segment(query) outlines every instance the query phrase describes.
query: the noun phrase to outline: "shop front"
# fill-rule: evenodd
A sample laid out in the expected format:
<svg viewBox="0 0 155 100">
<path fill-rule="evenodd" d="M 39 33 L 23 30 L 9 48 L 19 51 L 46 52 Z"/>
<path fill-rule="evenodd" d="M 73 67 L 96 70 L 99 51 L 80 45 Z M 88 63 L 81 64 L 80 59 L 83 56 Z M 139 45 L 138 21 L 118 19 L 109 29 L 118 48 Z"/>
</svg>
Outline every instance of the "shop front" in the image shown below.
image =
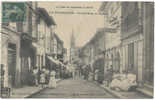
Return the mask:
<svg viewBox="0 0 155 100">
<path fill-rule="evenodd" d="M 48 68 L 51 72 L 52 70 L 56 71 L 56 78 L 60 78 L 61 72 L 63 65 L 61 62 L 55 59 L 51 56 L 46 56 L 46 68 Z"/>
<path fill-rule="evenodd" d="M 20 53 L 21 57 L 21 73 L 22 73 L 21 77 L 21 81 L 22 85 L 31 85 L 34 83 L 30 82 L 33 80 L 29 78 L 32 77 L 33 68 L 36 66 L 36 49 L 33 45 L 32 47 L 32 39 L 33 41 L 32 37 L 30 37 L 26 32 L 25 34 L 23 33 L 21 37 L 21 49 Z"/>
<path fill-rule="evenodd" d="M 137 82 L 141 83 L 142 82 L 143 72 L 143 61 L 144 57 L 143 52 L 144 54 L 143 47 L 143 38 L 142 34 L 135 34 L 134 36 L 127 39 L 123 41 L 122 42 L 123 46 L 122 44 L 122 51 L 123 49 L 122 53 L 123 53 L 122 55 L 124 59 L 123 60 L 123 72 L 128 73 L 130 73 L 136 75 L 136 78 Z"/>
<path fill-rule="evenodd" d="M 19 53 L 20 49 L 20 33 L 14 31 L 10 29 L 6 26 L 7 27 L 2 27 L 2 35 L 0 36 L 2 36 L 1 40 L 2 38 L 1 49 L 2 47 L 1 51 L 1 55 L 2 59 L 1 58 L 1 63 L 3 67 L 4 71 L 3 87 L 8 87 L 12 88 L 15 87 L 19 87 L 21 86 L 20 77 L 21 73 L 20 66 L 20 51 Z"/>
</svg>

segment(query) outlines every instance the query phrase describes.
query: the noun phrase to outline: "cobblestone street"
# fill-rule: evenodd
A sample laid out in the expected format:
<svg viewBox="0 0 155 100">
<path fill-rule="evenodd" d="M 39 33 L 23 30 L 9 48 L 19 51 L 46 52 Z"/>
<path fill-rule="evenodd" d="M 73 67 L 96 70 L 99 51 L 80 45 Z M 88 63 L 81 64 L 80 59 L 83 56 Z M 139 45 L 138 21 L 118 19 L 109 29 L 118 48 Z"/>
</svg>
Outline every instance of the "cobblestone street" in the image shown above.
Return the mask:
<svg viewBox="0 0 155 100">
<path fill-rule="evenodd" d="M 117 97 L 113 94 L 112 94 L 103 88 L 98 85 L 100 84 L 95 84 L 94 82 L 85 80 L 78 78 L 74 79 L 71 79 L 63 80 L 59 82 L 57 88 L 55 89 L 47 88 L 42 91 L 31 96 L 28 98 L 116 98 L 114 99 L 119 98 Z M 136 92 L 118 92 L 118 94 L 120 93 L 123 97 L 121 98 L 131 98 L 129 99 L 138 98 L 136 99 L 148 98 L 150 97 L 147 97 L 147 96 L 135 91 Z"/>
<path fill-rule="evenodd" d="M 154 98 L 154 2 L 141 2 L 137 1 L 133 2 L 109 2 L 105 1 L 93 2 L 46 2 L 36 1 L 34 2 L 26 0 L 25 2 L 1 2 L 1 6 L 2 10 L 1 15 L 2 15 L 1 26 L 1 62 L 0 70 L 1 68 L 0 83 L 1 89 L 0 94 L 2 98 L 66 98 L 64 99 L 73 98 L 79 98 L 122 99 L 150 99 Z"/>
<path fill-rule="evenodd" d="M 48 88 L 44 90 L 37 94 L 33 95 L 32 94 L 32 98 L 115 98 L 115 97 L 108 93 L 102 88 L 98 86 L 91 82 L 89 82 L 85 80 L 79 79 L 79 78 L 77 79 L 73 79 L 63 80 L 59 83 L 58 84 L 58 85 L 56 89 L 50 89 Z"/>
</svg>

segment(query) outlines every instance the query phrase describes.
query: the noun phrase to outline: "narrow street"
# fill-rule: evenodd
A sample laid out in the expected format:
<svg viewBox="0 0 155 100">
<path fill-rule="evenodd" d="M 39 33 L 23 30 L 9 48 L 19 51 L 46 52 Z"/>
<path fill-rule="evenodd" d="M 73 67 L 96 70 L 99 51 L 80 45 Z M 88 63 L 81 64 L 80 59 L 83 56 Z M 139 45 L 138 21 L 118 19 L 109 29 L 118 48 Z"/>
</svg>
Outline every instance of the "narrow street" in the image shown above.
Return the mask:
<svg viewBox="0 0 155 100">
<path fill-rule="evenodd" d="M 25 2 L 2 2 L 2 18 L 1 47 L 2 59 L 0 68 L 1 70 L 0 81 L 1 89 L 0 93 L 2 98 L 104 98 L 117 99 L 115 98 L 124 99 L 135 99 L 154 98 L 154 22 L 154 2 L 108 2 L 104 1 L 96 2 L 44 2 L 36 1 L 38 2 L 27 1 Z"/>
<path fill-rule="evenodd" d="M 44 90 L 39 93 L 34 95 L 31 97 L 29 98 L 117 98 L 115 97 L 114 97 L 110 94 L 108 93 L 102 88 L 98 86 L 91 82 L 86 81 L 86 80 L 81 79 L 77 78 L 79 79 L 74 79 L 62 80 L 58 85 L 56 89 L 50 89 L 48 88 Z"/>
</svg>

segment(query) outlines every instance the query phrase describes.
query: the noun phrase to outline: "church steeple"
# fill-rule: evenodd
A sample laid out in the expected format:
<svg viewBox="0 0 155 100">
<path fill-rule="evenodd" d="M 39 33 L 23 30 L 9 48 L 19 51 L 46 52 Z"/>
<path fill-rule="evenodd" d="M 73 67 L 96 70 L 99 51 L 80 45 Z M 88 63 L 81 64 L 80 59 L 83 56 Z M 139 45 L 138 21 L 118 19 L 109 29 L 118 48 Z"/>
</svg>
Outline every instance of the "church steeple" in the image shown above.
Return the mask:
<svg viewBox="0 0 155 100">
<path fill-rule="evenodd" d="M 75 51 L 75 42 L 74 31 L 72 29 L 72 32 L 70 40 L 70 63 L 73 63 L 74 57 L 75 53 L 74 55 Z"/>
<path fill-rule="evenodd" d="M 74 34 L 74 30 L 72 30 L 71 40 L 70 44 L 71 43 L 70 45 L 72 49 L 73 48 L 75 47 L 75 39 Z"/>
</svg>

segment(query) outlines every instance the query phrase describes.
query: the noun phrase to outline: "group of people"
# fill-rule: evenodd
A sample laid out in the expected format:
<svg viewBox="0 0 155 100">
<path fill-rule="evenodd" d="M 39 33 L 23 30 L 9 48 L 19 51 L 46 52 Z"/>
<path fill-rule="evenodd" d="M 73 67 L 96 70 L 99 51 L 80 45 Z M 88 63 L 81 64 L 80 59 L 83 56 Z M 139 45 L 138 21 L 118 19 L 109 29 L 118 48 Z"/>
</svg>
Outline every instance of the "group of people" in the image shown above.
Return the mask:
<svg viewBox="0 0 155 100">
<path fill-rule="evenodd" d="M 112 79 L 112 75 L 113 71 L 112 66 L 107 70 L 106 68 L 105 70 L 105 61 L 104 56 L 100 55 L 99 56 L 95 61 L 94 61 L 92 65 L 88 64 L 89 65 L 83 65 L 86 67 L 83 67 L 82 73 L 84 77 L 85 80 L 92 80 L 96 81 L 101 84 L 104 82 L 102 81 L 108 81 L 106 82 L 110 83 Z"/>
<path fill-rule="evenodd" d="M 36 86 L 41 85 L 42 89 L 43 87 L 56 88 L 56 78 L 55 80 L 56 72 L 54 70 L 50 71 L 50 70 L 46 68 L 42 68 L 40 71 L 36 66 L 33 70 L 34 81 L 36 82 L 34 82 Z"/>
<path fill-rule="evenodd" d="M 106 74 L 104 68 L 104 67 L 97 68 L 93 69 L 92 70 L 88 64 L 82 71 L 82 75 L 85 80 L 87 80 L 92 81 L 92 80 L 96 81 L 101 84 L 104 82 L 102 81 L 107 81 L 109 84 L 112 80 L 112 77 L 113 73 L 112 68 L 107 69 Z"/>
</svg>

